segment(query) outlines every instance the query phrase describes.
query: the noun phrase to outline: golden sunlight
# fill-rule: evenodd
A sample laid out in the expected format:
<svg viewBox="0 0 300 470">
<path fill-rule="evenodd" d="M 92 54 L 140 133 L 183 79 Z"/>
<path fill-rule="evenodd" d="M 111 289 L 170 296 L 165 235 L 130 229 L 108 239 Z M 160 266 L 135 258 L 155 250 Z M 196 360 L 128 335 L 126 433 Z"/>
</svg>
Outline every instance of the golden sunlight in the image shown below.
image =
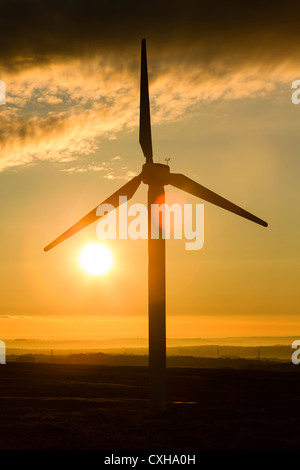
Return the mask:
<svg viewBox="0 0 300 470">
<path fill-rule="evenodd" d="M 79 255 L 79 263 L 81 267 L 87 274 L 94 275 L 104 275 L 109 272 L 113 265 L 113 257 L 110 249 L 106 246 L 102 244 L 96 243 L 89 243 L 82 249 Z"/>
</svg>

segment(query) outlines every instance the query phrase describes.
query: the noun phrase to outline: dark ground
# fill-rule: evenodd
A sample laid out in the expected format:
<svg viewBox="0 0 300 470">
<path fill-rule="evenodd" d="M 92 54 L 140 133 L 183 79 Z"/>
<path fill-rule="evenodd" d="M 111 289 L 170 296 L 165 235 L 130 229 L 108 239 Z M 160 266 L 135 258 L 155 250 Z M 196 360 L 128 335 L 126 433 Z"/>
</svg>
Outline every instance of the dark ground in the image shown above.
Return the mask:
<svg viewBox="0 0 300 470">
<path fill-rule="evenodd" d="M 168 369 L 168 408 L 165 416 L 160 418 L 151 416 L 148 403 L 148 376 L 146 367 L 110 367 L 87 365 L 35 364 L 10 363 L 0 366 L 0 449 L 137 449 L 199 450 L 203 449 L 264 450 L 300 450 L 300 374 L 292 371 L 214 369 Z"/>
</svg>

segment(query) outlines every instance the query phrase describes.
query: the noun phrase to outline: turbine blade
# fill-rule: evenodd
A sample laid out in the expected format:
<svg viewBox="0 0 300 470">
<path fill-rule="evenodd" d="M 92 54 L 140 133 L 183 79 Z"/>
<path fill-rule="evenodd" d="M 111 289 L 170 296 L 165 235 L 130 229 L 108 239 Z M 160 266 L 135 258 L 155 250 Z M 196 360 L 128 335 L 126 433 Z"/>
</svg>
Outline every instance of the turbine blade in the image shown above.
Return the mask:
<svg viewBox="0 0 300 470">
<path fill-rule="evenodd" d="M 173 174 L 171 173 L 169 177 L 169 184 L 213 204 L 247 219 L 265 227 L 269 226 L 266 222 L 231 202 L 217 194 L 194 181 L 187 177 L 181 174 Z"/>
<path fill-rule="evenodd" d="M 103 216 L 97 216 L 97 210 L 98 206 L 85 216 L 52 242 L 44 248 L 44 251 L 48 251 L 78 232 L 92 223 Z M 138 175 L 128 182 L 112 195 L 100 204 L 110 204 L 116 208 L 119 206 L 119 196 L 126 196 L 127 200 L 131 199 L 140 184 L 141 180 L 141 175 Z"/>
<path fill-rule="evenodd" d="M 152 162 L 153 158 L 151 132 L 150 109 L 149 99 L 148 76 L 147 65 L 146 42 L 143 38 L 141 49 L 141 66 L 140 89 L 140 118 L 139 141 L 142 149 L 147 162 Z"/>
</svg>

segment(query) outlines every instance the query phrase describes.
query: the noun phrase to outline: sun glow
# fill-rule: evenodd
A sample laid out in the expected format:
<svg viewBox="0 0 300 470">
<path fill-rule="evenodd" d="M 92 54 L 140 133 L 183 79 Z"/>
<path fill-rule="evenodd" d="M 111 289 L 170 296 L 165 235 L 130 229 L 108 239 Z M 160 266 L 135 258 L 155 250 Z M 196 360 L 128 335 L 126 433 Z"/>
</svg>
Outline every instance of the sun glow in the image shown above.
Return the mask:
<svg viewBox="0 0 300 470">
<path fill-rule="evenodd" d="M 81 267 L 87 274 L 94 275 L 104 275 L 109 272 L 113 265 L 113 257 L 111 252 L 109 248 L 103 244 L 95 243 L 90 243 L 82 249 L 79 255 L 79 263 Z"/>
</svg>

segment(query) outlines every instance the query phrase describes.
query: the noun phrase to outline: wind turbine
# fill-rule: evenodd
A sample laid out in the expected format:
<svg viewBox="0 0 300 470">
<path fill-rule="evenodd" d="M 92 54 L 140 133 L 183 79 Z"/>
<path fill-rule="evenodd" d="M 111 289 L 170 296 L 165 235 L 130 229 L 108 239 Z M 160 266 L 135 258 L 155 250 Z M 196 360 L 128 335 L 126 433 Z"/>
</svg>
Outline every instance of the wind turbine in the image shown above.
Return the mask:
<svg viewBox="0 0 300 470">
<path fill-rule="evenodd" d="M 164 185 L 171 185 L 193 195 L 265 227 L 269 225 L 266 222 L 182 174 L 171 173 L 169 165 L 153 162 L 148 79 L 146 45 L 146 40 L 143 38 L 141 46 L 140 106 L 139 141 L 146 161 L 140 174 L 132 179 L 104 201 L 102 204 L 110 204 L 116 209 L 119 205 L 119 196 L 126 196 L 127 200 L 131 199 L 141 182 L 148 185 L 148 298 L 149 306 L 148 310 L 149 318 L 149 392 L 151 408 L 154 411 L 166 410 L 166 310 L 165 259 L 165 240 L 162 233 L 162 227 L 160 226 L 158 239 L 151 238 L 151 210 L 152 204 L 164 204 L 165 200 Z M 98 206 L 90 212 L 47 246 L 43 250 L 48 251 L 101 217 L 96 214 Z"/>
</svg>

